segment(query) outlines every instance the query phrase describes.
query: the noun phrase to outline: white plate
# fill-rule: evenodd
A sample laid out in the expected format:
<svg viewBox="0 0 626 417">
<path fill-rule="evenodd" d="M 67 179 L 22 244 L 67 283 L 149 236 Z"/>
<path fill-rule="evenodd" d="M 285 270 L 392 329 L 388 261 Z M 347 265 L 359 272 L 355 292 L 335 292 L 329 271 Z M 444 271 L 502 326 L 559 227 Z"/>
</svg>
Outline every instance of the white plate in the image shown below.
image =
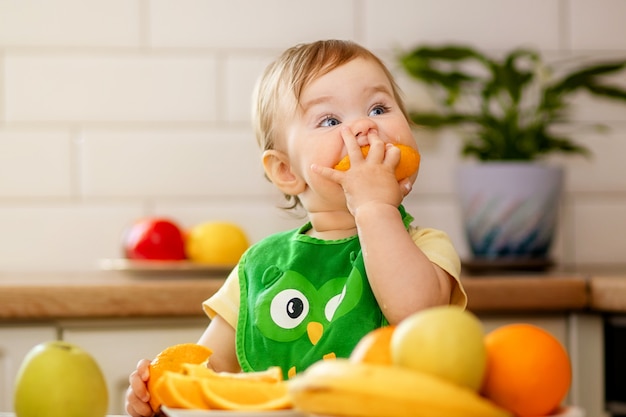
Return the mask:
<svg viewBox="0 0 626 417">
<path fill-rule="evenodd" d="M 308 415 L 292 410 L 258 411 L 251 412 L 249 411 L 235 411 L 213 410 L 194 410 L 169 408 L 165 406 L 162 406 L 162 411 L 169 417 L 305 417 Z M 569 406 L 563 409 L 556 415 L 545 417 L 585 417 L 585 414 L 581 408 Z"/>
<path fill-rule="evenodd" d="M 564 408 L 560 410 L 558 414 L 549 417 L 585 417 L 585 413 L 584 412 L 581 408 L 572 406 L 569 406 Z"/>
<path fill-rule="evenodd" d="M 237 411 L 215 410 L 201 410 L 179 409 L 162 406 L 161 409 L 167 417 L 306 417 L 306 415 L 291 409 L 287 410 L 255 411 Z"/>
</svg>

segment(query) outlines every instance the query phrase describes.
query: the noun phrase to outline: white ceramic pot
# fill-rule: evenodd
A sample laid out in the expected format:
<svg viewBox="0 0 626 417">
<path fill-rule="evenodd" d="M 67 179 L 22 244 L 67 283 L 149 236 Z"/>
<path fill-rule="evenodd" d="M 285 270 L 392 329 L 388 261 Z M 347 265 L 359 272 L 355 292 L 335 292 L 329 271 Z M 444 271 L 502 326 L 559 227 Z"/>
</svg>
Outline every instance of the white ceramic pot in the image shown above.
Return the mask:
<svg viewBox="0 0 626 417">
<path fill-rule="evenodd" d="M 459 167 L 457 183 L 466 236 L 474 259 L 547 259 L 555 232 L 563 184 L 563 168 L 536 163 L 512 162 L 488 162 Z"/>
</svg>

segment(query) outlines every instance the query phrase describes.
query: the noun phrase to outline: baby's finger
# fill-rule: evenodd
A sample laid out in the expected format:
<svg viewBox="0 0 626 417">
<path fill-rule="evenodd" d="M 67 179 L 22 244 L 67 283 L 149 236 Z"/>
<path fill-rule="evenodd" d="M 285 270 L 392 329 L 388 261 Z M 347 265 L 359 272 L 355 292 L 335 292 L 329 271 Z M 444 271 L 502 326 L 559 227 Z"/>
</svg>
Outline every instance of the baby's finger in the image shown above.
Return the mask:
<svg viewBox="0 0 626 417">
<path fill-rule="evenodd" d="M 151 361 L 147 359 L 143 359 L 138 362 L 137 367 L 137 372 L 139 376 L 143 381 L 147 381 L 149 378 L 149 368 Z"/>
<path fill-rule="evenodd" d="M 364 160 L 360 145 L 358 143 L 356 136 L 346 127 L 341 130 L 341 135 L 349 157 L 352 163 Z"/>
<path fill-rule="evenodd" d="M 327 179 L 337 183 L 341 183 L 342 179 L 345 174 L 343 172 L 327 167 L 321 166 L 314 163 L 311 167 L 311 171 Z"/>
<path fill-rule="evenodd" d="M 373 130 L 368 133 L 368 137 L 369 151 L 366 157 L 372 161 L 378 163 L 382 162 L 386 157 L 386 145 L 384 141 L 378 136 L 378 132 L 375 130 Z"/>
<path fill-rule="evenodd" d="M 401 152 L 399 148 L 388 142 L 385 146 L 385 154 L 384 163 L 388 164 L 394 170 L 400 161 L 401 157 Z"/>
</svg>

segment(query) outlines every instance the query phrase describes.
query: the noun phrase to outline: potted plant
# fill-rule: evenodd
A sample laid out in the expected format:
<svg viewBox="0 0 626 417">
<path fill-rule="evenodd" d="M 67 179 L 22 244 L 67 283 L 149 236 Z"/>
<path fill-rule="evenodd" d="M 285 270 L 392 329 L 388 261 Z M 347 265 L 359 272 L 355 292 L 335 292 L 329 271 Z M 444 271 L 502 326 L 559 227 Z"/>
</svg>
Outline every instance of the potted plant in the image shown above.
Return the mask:
<svg viewBox="0 0 626 417">
<path fill-rule="evenodd" d="M 598 63 L 582 63 L 564 68 L 547 65 L 537 51 L 520 48 L 511 51 L 499 59 L 471 47 L 462 45 L 447 45 L 442 47 L 421 46 L 400 55 L 399 60 L 402 68 L 411 77 L 429 86 L 440 108 L 438 112 L 410 112 L 410 118 L 419 126 L 435 129 L 457 127 L 462 135 L 462 156 L 473 157 L 478 163 L 459 167 L 458 180 L 461 208 L 464 218 L 465 231 L 474 261 L 479 263 L 485 261 L 515 265 L 546 265 L 550 263 L 548 255 L 555 227 L 563 178 L 562 168 L 545 163 L 545 157 L 554 154 L 590 155 L 589 150 L 572 139 L 572 135 L 564 134 L 562 127 L 572 121 L 569 114 L 573 94 L 584 91 L 597 98 L 626 101 L 626 89 L 606 81 L 611 75 L 620 74 L 626 67 L 626 60 Z"/>
</svg>

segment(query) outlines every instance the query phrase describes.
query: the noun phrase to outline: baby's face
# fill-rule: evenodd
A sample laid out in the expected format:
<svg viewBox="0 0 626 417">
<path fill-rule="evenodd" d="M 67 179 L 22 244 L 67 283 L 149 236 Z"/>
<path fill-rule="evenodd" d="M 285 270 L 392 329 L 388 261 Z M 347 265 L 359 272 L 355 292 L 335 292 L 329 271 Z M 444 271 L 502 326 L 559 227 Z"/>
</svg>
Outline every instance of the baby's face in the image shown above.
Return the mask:
<svg viewBox="0 0 626 417">
<path fill-rule="evenodd" d="M 357 58 L 315 79 L 303 89 L 296 114 L 284 127 L 284 135 L 277 147 L 288 154 L 294 173 L 304 178 L 308 186 L 308 191 L 345 205 L 341 187 L 311 172 L 310 165 L 315 164 L 333 168 L 347 152 L 341 134 L 343 128 L 348 127 L 361 147 L 370 143 L 368 135 L 375 131 L 385 143 L 402 144 L 418 149 L 409 124 L 394 97 L 391 83 L 382 69 L 374 61 Z"/>
</svg>

